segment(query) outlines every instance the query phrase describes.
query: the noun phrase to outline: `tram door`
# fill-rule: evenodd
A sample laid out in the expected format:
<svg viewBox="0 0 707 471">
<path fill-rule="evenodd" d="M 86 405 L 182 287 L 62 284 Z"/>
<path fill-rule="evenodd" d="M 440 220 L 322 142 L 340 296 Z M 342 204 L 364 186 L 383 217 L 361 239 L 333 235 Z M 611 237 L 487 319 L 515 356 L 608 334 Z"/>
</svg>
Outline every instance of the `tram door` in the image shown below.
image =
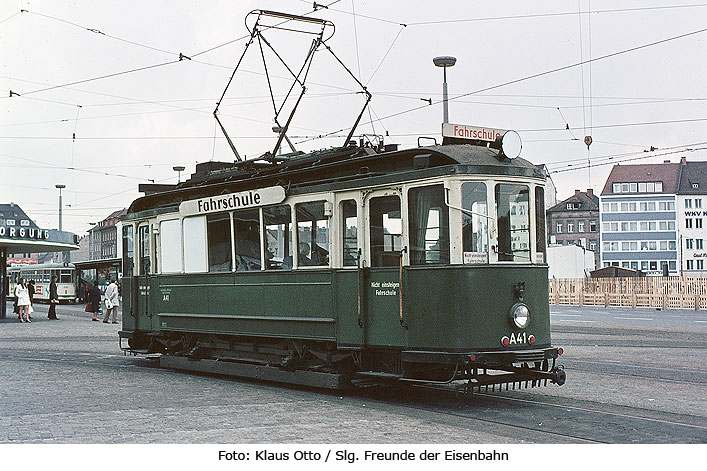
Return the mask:
<svg viewBox="0 0 707 471">
<path fill-rule="evenodd" d="M 136 281 L 135 285 L 136 287 L 134 299 L 135 307 L 134 314 L 135 316 L 136 330 L 152 330 L 152 307 L 150 301 L 150 276 L 151 268 L 150 233 L 150 226 L 146 224 L 138 226 L 137 234 L 137 265 L 134 270 Z"/>
<path fill-rule="evenodd" d="M 365 285 L 366 297 L 366 342 L 368 346 L 407 346 L 406 331 L 402 321 L 402 308 L 401 287 L 404 256 L 407 249 L 403 246 L 405 225 L 403 218 L 401 193 L 397 188 L 369 193 L 364 200 L 366 261 L 367 265 Z"/>
</svg>

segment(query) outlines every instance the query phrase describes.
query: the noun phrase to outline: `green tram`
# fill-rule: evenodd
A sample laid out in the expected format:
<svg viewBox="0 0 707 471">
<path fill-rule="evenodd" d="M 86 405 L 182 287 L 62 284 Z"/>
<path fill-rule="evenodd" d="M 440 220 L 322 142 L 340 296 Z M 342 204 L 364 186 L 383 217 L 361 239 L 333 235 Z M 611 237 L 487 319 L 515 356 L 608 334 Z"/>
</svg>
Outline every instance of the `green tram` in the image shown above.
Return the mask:
<svg viewBox="0 0 707 471">
<path fill-rule="evenodd" d="M 398 151 L 397 147 L 352 142 L 346 147 L 229 163 L 200 163 L 195 174 L 172 190 L 144 196 L 133 202 L 123 220 L 123 325 L 119 335 L 122 349 L 135 353 L 159 353 L 162 367 L 199 371 L 334 388 L 359 382 L 402 381 L 421 383 L 451 383 L 469 389 L 499 385 L 564 384 L 565 372 L 556 362 L 563 349 L 551 347 L 545 238 L 544 170 L 519 157 L 510 159 L 487 143 L 447 137 L 444 143 Z"/>
</svg>

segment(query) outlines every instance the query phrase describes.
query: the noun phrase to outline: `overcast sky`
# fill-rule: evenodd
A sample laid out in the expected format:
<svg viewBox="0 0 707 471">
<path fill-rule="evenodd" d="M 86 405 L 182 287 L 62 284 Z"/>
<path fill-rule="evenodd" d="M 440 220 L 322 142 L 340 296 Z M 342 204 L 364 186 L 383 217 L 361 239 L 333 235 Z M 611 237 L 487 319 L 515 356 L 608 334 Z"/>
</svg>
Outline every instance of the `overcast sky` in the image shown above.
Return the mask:
<svg viewBox="0 0 707 471">
<path fill-rule="evenodd" d="M 356 133 L 388 134 L 386 142 L 416 147 L 418 136 L 440 137 L 442 70 L 432 65 L 433 56 L 454 55 L 458 63 L 448 71 L 451 122 L 518 130 L 523 140 L 523 158 L 552 169 L 559 200 L 570 196 L 575 188 L 601 190 L 613 162 L 633 163 L 707 159 L 707 131 L 707 30 L 707 3 L 652 1 L 515 1 L 493 2 L 447 1 L 321 1 L 331 7 L 312 13 L 312 1 L 193 1 L 0 0 L 0 202 L 18 202 L 42 228 L 57 228 L 58 184 L 64 184 L 64 229 L 82 235 L 91 225 L 138 197 L 137 186 L 141 182 L 177 183 L 173 165 L 185 165 L 187 177 L 197 162 L 235 159 L 211 115 L 246 44 L 245 14 L 257 8 L 328 18 L 337 28 L 328 44 L 374 96 Z M 308 79 L 308 90 L 289 133 L 297 148 L 304 151 L 339 145 L 363 104 L 359 85 L 324 51 L 316 55 Z M 258 47 L 251 48 L 224 99 L 219 112 L 241 155 L 252 158 L 274 147 L 273 114 Z M 274 30 L 265 34 L 285 60 L 303 60 L 311 38 Z M 273 89 L 279 97 L 287 90 L 286 72 L 266 49 Z M 585 134 L 594 137 L 589 152 L 583 141 Z M 179 61 L 180 52 L 192 59 Z M 330 132 L 334 137 L 317 139 Z"/>
</svg>

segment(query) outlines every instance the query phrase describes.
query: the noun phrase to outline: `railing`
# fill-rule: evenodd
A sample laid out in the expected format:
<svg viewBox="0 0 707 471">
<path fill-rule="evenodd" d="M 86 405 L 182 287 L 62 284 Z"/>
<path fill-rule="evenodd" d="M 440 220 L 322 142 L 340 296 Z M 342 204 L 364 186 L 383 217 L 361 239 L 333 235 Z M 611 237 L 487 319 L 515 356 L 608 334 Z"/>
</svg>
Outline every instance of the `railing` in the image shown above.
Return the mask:
<svg viewBox="0 0 707 471">
<path fill-rule="evenodd" d="M 550 304 L 558 305 L 562 304 L 569 305 L 619 306 L 637 308 L 635 307 L 675 308 L 707 309 L 707 278 L 691 278 L 677 276 L 665 277 L 596 278 L 580 279 L 550 279 L 549 300 Z"/>
</svg>

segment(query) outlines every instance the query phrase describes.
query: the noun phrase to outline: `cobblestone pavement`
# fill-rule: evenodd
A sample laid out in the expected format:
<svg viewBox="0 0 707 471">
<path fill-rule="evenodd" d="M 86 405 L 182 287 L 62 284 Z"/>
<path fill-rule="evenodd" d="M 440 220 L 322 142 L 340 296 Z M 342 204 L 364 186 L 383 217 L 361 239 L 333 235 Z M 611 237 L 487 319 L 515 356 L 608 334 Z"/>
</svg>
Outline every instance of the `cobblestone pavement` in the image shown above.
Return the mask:
<svg viewBox="0 0 707 471">
<path fill-rule="evenodd" d="M 574 443 L 595 441 L 613 443 L 707 443 L 707 400 L 704 395 L 707 373 L 704 363 L 706 325 L 690 321 L 667 331 L 656 322 L 616 319 L 614 325 L 583 323 L 575 311 L 552 310 L 558 321 L 552 334 L 556 344 L 566 348 L 563 360 L 569 375 L 565 386 L 479 395 L 461 399 L 420 388 L 404 393 L 394 390 L 339 393 L 260 382 L 177 372 L 157 368 L 154 360 L 123 355 L 117 342 L 120 325 L 92 322 L 81 306 L 59 306 L 57 322 L 46 319 L 46 306 L 39 305 L 32 324 L 21 324 L 11 312 L 0 324 L 0 443 L 78 443 L 82 444 L 145 443 L 381 443 Z M 594 310 L 579 315 L 599 315 Z"/>
<path fill-rule="evenodd" d="M 496 435 L 469 429 L 456 421 L 408 411 L 398 406 L 370 404 L 359 398 L 343 397 L 333 393 L 215 377 L 180 373 L 152 367 L 151 361 L 122 354 L 118 347 L 118 325 L 90 321 L 90 315 L 81 311 L 79 306 L 60 306 L 57 311 L 58 321 L 46 320 L 46 306 L 40 305 L 31 324 L 22 324 L 8 311 L 8 318 L 0 322 L 0 443 L 386 443 L 442 443 L 464 441 L 473 442 L 518 443 L 510 431 Z"/>
</svg>

